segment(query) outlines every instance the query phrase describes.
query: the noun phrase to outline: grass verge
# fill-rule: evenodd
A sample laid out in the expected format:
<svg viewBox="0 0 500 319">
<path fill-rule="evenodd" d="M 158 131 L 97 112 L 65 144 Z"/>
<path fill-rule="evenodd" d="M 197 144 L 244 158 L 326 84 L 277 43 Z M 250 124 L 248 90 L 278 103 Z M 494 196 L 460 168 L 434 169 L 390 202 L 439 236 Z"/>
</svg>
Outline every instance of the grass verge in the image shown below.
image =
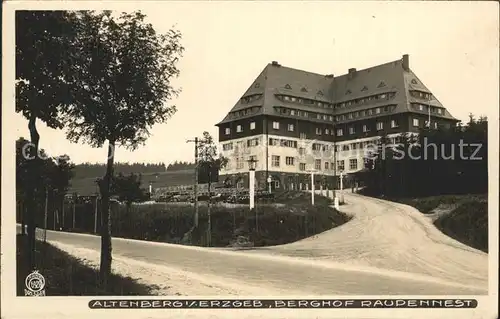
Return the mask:
<svg viewBox="0 0 500 319">
<path fill-rule="evenodd" d="M 127 295 L 132 296 L 151 295 L 153 290 L 158 287 L 144 285 L 129 277 L 124 277 L 114 274 L 111 275 L 108 286 L 106 290 L 101 289 L 98 284 L 99 280 L 98 271 L 83 264 L 80 260 L 49 244 L 41 241 L 37 241 L 36 246 L 36 267 L 44 277 L 46 282 L 45 290 L 46 296 L 96 296 Z M 17 264 L 17 296 L 24 296 L 25 280 L 30 271 L 26 266 L 26 261 L 27 255 L 25 249 L 27 236 L 18 234 L 16 238 L 17 256 L 16 260 Z"/>
</svg>

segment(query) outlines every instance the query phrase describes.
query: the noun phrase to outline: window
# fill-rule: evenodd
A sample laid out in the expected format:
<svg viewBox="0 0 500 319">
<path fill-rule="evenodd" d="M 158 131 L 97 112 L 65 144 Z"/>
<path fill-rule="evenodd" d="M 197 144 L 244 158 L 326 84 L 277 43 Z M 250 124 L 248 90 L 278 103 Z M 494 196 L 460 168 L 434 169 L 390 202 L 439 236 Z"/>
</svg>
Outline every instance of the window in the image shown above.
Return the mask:
<svg viewBox="0 0 500 319">
<path fill-rule="evenodd" d="M 398 124 L 396 120 L 391 120 L 391 128 L 395 128 L 398 127 Z"/>
<path fill-rule="evenodd" d="M 321 128 L 316 128 L 316 135 L 321 135 L 322 133 Z"/>
<path fill-rule="evenodd" d="M 337 136 L 343 136 L 343 130 L 341 129 L 337 129 Z"/>
<path fill-rule="evenodd" d="M 343 151 L 349 151 L 350 147 L 349 149 L 349 145 L 343 145 L 342 148 Z"/>
<path fill-rule="evenodd" d="M 243 169 L 244 167 L 244 159 L 242 158 L 237 158 L 237 169 Z"/>
<path fill-rule="evenodd" d="M 308 117 L 308 112 L 304 112 L 303 115 L 304 117 Z"/>
<path fill-rule="evenodd" d="M 297 99 L 295 97 L 291 97 L 291 101 L 294 102 L 296 102 Z"/>
<path fill-rule="evenodd" d="M 438 108 L 437 107 L 437 112 L 438 114 L 442 114 L 442 109 Z"/>
<path fill-rule="evenodd" d="M 355 132 L 355 128 L 354 127 L 350 127 L 349 130 L 349 134 L 354 134 Z"/>
<path fill-rule="evenodd" d="M 300 139 L 306 139 L 307 137 L 306 133 L 303 133 L 303 132 L 299 134 Z"/>
<path fill-rule="evenodd" d="M 255 122 L 251 122 L 250 125 L 250 130 L 254 130 L 256 126 Z"/>
<path fill-rule="evenodd" d="M 259 139 L 257 138 L 253 138 L 255 139 L 251 139 L 247 141 L 247 146 L 249 147 L 258 146 L 259 144 Z"/>
<path fill-rule="evenodd" d="M 344 160 L 340 160 L 338 161 L 337 162 L 337 167 L 339 171 L 343 171 L 345 169 Z"/>
<path fill-rule="evenodd" d="M 314 143 L 312 146 L 312 150 L 315 151 L 320 151 L 322 149 L 321 144 Z"/>
<path fill-rule="evenodd" d="M 294 125 L 292 124 L 288 124 L 288 131 L 293 132 L 294 130 Z"/>
<path fill-rule="evenodd" d="M 269 141 L 269 145 L 273 146 L 277 146 L 279 145 L 279 141 L 278 139 L 270 138 Z"/>
<path fill-rule="evenodd" d="M 279 167 L 280 165 L 280 156 L 277 156 L 273 155 L 272 158 L 272 166 L 275 167 Z"/>
<path fill-rule="evenodd" d="M 332 121 L 333 121 L 333 116 L 329 116 L 329 120 Z"/>
<path fill-rule="evenodd" d="M 316 115 L 317 119 L 321 119 L 321 114 L 318 114 Z"/>
<path fill-rule="evenodd" d="M 295 110 L 290 110 L 290 115 L 294 116 L 295 114 Z"/>
<path fill-rule="evenodd" d="M 288 157 L 287 155 L 286 160 L 286 165 L 291 166 L 295 165 L 294 164 L 294 157 Z"/>
<path fill-rule="evenodd" d="M 377 130 L 382 130 L 383 128 L 383 122 L 377 122 L 376 126 L 377 128 Z"/>
<path fill-rule="evenodd" d="M 330 134 L 329 129 L 325 129 L 325 133 L 326 135 Z"/>
<path fill-rule="evenodd" d="M 328 170 L 329 168 L 329 162 L 325 162 L 324 164 L 325 170 Z"/>
<path fill-rule="evenodd" d="M 226 135 L 230 135 L 230 128 L 226 128 L 225 131 L 225 133 Z"/>
<path fill-rule="evenodd" d="M 387 95 L 385 94 L 383 94 L 381 95 L 380 96 L 381 99 L 386 99 L 387 97 Z"/>
<path fill-rule="evenodd" d="M 242 126 L 241 125 L 237 125 L 237 127 L 236 131 L 238 132 L 242 132 L 243 130 L 242 131 Z"/>
<path fill-rule="evenodd" d="M 290 99 L 289 96 L 284 96 L 284 100 L 287 101 L 291 100 Z"/>
<path fill-rule="evenodd" d="M 375 111 L 376 114 L 380 114 L 381 110 L 380 108 L 376 108 Z"/>
<path fill-rule="evenodd" d="M 349 162 L 349 166 L 350 170 L 356 170 L 357 168 L 357 159 L 350 159 Z"/>
<path fill-rule="evenodd" d="M 415 127 L 419 127 L 419 119 L 415 118 L 413 120 L 413 126 Z"/>
<path fill-rule="evenodd" d="M 299 150 L 299 155 L 305 155 L 305 148 L 301 148 L 303 147 L 299 148 L 299 149 L 298 152 Z"/>
<path fill-rule="evenodd" d="M 352 119 L 353 117 L 353 113 L 349 113 L 348 115 L 348 119 Z"/>
<path fill-rule="evenodd" d="M 274 129 L 278 130 L 279 128 L 279 122 L 274 121 L 273 124 L 273 129 Z"/>
<path fill-rule="evenodd" d="M 305 171 L 306 169 L 306 163 L 300 163 L 299 166 L 299 170 L 301 171 Z"/>
<path fill-rule="evenodd" d="M 438 123 L 436 122 L 434 122 L 434 129 L 438 129 Z"/>
<path fill-rule="evenodd" d="M 321 159 L 316 159 L 315 162 L 315 169 L 317 170 L 321 170 Z"/>
<path fill-rule="evenodd" d="M 418 107 L 420 111 L 423 111 L 424 109 L 424 105 L 420 104 L 419 103 Z"/>
<path fill-rule="evenodd" d="M 367 126 L 368 125 L 363 125 L 363 132 L 369 132 L 369 130 Z"/>
<path fill-rule="evenodd" d="M 233 143 L 225 143 L 227 144 L 223 144 L 223 150 L 225 151 L 232 150 L 233 148 Z"/>
</svg>

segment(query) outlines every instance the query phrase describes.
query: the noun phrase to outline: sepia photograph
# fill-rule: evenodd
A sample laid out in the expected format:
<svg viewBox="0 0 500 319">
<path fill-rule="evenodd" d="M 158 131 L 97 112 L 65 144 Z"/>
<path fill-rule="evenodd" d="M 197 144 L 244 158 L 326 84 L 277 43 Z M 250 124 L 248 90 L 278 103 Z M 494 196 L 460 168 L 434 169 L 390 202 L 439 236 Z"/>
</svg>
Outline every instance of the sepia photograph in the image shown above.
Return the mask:
<svg viewBox="0 0 500 319">
<path fill-rule="evenodd" d="M 53 297 L 79 297 L 79 316 L 91 316 L 94 308 L 337 308 L 356 308 L 360 317 L 371 308 L 407 308 L 410 319 L 442 314 L 441 318 L 498 318 L 498 187 L 499 35 L 498 2 L 314 1 L 195 1 L 97 2 L 9 1 L 4 3 L 2 143 L 2 304 L 26 305 Z M 2 307 L 2 319 L 31 317 Z M 428 308 L 475 308 L 458 310 L 433 310 Z M 251 309 L 237 316 L 251 316 Z"/>
</svg>

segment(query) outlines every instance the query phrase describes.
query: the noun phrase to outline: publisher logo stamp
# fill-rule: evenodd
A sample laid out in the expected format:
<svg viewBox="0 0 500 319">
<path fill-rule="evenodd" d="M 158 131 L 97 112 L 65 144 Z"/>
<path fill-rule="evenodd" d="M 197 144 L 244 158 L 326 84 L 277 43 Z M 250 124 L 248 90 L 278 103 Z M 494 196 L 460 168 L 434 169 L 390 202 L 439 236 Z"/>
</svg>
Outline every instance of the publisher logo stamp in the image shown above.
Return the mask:
<svg viewBox="0 0 500 319">
<path fill-rule="evenodd" d="M 45 284 L 45 280 L 43 276 L 36 270 L 35 270 L 26 277 L 25 282 L 26 289 L 25 290 L 25 296 L 45 296 L 45 289 L 44 291 Z"/>
</svg>

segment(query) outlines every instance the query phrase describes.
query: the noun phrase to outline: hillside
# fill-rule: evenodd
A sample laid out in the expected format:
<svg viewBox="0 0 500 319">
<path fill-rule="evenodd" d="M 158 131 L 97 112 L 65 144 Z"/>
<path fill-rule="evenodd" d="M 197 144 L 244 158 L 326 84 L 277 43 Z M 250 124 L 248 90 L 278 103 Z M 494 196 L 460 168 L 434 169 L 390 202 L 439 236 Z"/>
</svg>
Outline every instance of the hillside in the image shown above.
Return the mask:
<svg viewBox="0 0 500 319">
<path fill-rule="evenodd" d="M 159 188 L 163 187 L 194 184 L 194 170 L 185 169 L 187 170 L 169 171 L 146 173 L 142 173 L 142 187 L 148 189 L 150 182 L 154 188 Z M 71 180 L 71 185 L 70 192 L 76 192 L 81 195 L 84 196 L 95 194 L 98 190 L 95 181 L 97 177 L 88 177 L 80 178 L 76 177 Z"/>
</svg>

